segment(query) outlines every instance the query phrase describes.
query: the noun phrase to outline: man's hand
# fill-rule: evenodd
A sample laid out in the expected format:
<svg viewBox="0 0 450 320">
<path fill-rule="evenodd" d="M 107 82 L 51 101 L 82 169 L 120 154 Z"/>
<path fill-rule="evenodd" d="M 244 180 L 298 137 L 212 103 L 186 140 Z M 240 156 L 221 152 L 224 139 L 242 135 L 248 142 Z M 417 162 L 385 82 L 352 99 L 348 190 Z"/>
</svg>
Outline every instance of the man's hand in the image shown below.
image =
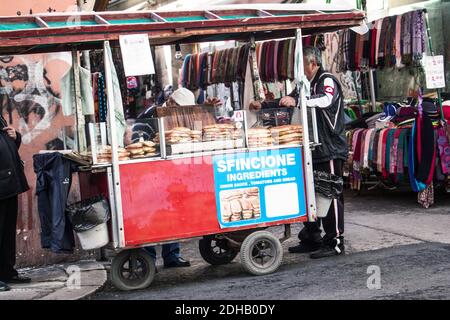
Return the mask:
<svg viewBox="0 0 450 320">
<path fill-rule="evenodd" d="M 282 107 L 295 107 L 296 105 L 296 100 L 292 97 L 288 96 L 284 96 L 286 97 L 281 98 L 279 104 Z"/>
<path fill-rule="evenodd" d="M 256 112 L 260 110 L 261 110 L 262 106 L 261 102 L 257 101 L 251 101 L 249 105 L 249 110 Z"/>
<path fill-rule="evenodd" d="M 9 126 L 4 128 L 3 127 L 3 131 L 7 132 L 8 136 L 12 138 L 14 140 L 18 139 L 17 138 L 17 135 L 15 129 Z"/>
<path fill-rule="evenodd" d="M 205 102 L 205 104 L 212 105 L 216 106 L 217 107 L 221 106 L 223 104 L 220 99 L 219 99 L 216 97 L 209 97 Z"/>
</svg>

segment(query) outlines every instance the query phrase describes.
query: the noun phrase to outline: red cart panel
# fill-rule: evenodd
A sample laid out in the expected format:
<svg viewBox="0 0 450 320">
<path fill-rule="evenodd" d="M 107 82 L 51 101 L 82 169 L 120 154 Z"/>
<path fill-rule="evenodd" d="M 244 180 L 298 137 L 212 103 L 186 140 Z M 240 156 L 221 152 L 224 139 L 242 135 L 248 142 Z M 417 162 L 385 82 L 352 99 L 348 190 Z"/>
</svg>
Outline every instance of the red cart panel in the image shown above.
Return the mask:
<svg viewBox="0 0 450 320">
<path fill-rule="evenodd" d="M 120 170 L 125 246 L 130 247 L 157 242 L 189 238 L 206 235 L 280 224 L 306 221 L 307 217 L 298 217 L 276 222 L 264 223 L 250 226 L 222 229 L 218 221 L 215 190 L 213 165 L 211 156 L 198 157 L 120 165 Z"/>
</svg>

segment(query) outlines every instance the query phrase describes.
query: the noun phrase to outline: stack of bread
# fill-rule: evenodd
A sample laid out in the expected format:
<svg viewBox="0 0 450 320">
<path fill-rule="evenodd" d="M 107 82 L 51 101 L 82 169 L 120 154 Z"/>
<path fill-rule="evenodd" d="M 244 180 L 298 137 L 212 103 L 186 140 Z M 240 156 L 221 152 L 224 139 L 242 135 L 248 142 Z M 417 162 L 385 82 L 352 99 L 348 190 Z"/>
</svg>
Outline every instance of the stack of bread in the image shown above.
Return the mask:
<svg viewBox="0 0 450 320">
<path fill-rule="evenodd" d="M 248 147 L 253 148 L 268 146 L 269 146 L 273 145 L 273 141 L 271 132 L 269 129 L 263 128 L 252 128 L 248 130 Z"/>
<path fill-rule="evenodd" d="M 194 134 L 193 134 L 191 129 L 184 127 L 176 127 L 171 130 L 166 131 L 165 134 L 165 140 L 167 145 L 182 143 L 192 142 L 194 137 L 197 141 L 198 139 L 198 132 L 194 132 Z M 159 144 L 160 140 L 159 133 L 156 133 L 156 138 L 155 136 L 154 142 Z"/>
<path fill-rule="evenodd" d="M 202 131 L 200 130 L 191 130 L 190 135 L 190 136 L 192 140 L 192 142 L 202 142 Z"/>
<path fill-rule="evenodd" d="M 226 201 L 222 200 L 221 203 L 221 213 L 222 221 L 225 222 L 230 222 L 231 216 L 232 216 L 231 205 L 229 201 Z"/>
<path fill-rule="evenodd" d="M 207 125 L 203 127 L 203 141 L 212 141 L 229 140 L 233 140 L 233 138 L 235 134 L 236 129 L 234 125 L 232 124 L 216 124 L 212 125 Z"/>
<path fill-rule="evenodd" d="M 275 144 L 280 145 L 295 144 L 297 145 L 302 143 L 302 137 L 303 139 L 302 130 L 302 125 L 282 125 L 284 126 L 272 127 L 270 131 Z"/>
<path fill-rule="evenodd" d="M 255 218 L 259 218 L 261 214 L 260 204 L 259 193 L 259 189 L 257 188 L 250 188 L 245 191 L 246 196 L 252 207 L 253 213 L 253 217 Z"/>
<path fill-rule="evenodd" d="M 128 145 L 124 148 L 120 147 L 118 149 L 118 161 L 126 161 L 132 159 L 142 158 L 149 157 L 157 155 L 156 146 L 155 142 L 149 141 L 145 141 L 143 142 L 139 142 Z M 112 148 L 109 144 L 98 148 L 97 155 L 97 163 L 112 163 Z M 91 153 L 88 154 L 91 156 Z"/>
<path fill-rule="evenodd" d="M 240 221 L 242 218 L 242 208 L 241 204 L 239 200 L 240 196 L 237 197 L 230 201 L 231 210 L 232 214 L 230 218 L 230 222 Z"/>
<path fill-rule="evenodd" d="M 119 148 L 118 151 L 118 155 L 119 161 L 123 161 L 130 160 L 131 153 L 124 148 Z"/>
<path fill-rule="evenodd" d="M 239 199 L 242 209 L 242 219 L 252 219 L 253 217 L 253 208 L 251 203 L 248 198 L 244 197 L 240 199 Z"/>
<path fill-rule="evenodd" d="M 107 145 L 106 145 L 98 148 L 97 153 L 97 163 L 111 163 L 112 161 L 112 150 L 111 146 Z"/>
<path fill-rule="evenodd" d="M 145 156 L 148 157 L 157 156 L 158 154 L 156 147 L 156 144 L 152 141 L 143 141 L 142 144 L 143 144 L 143 148 L 145 153 Z"/>
<path fill-rule="evenodd" d="M 129 154 L 129 158 L 132 159 L 136 159 L 149 157 L 157 155 L 156 149 L 156 145 L 154 142 L 150 141 L 142 141 L 144 142 L 139 142 L 131 144 L 126 146 L 126 150 Z M 130 160 L 125 158 L 122 160 Z"/>
<path fill-rule="evenodd" d="M 138 143 L 133 143 L 126 146 L 126 150 L 130 153 L 129 157 L 132 159 L 144 158 L 145 156 L 145 152 L 143 148 L 143 144 L 140 142 L 136 142 Z"/>
<path fill-rule="evenodd" d="M 261 214 L 260 207 L 259 192 L 258 188 L 252 188 L 244 190 L 236 190 L 222 191 L 220 196 L 221 200 L 221 214 L 223 222 L 233 222 L 242 220 L 246 220 L 255 218 L 259 218 Z"/>
</svg>

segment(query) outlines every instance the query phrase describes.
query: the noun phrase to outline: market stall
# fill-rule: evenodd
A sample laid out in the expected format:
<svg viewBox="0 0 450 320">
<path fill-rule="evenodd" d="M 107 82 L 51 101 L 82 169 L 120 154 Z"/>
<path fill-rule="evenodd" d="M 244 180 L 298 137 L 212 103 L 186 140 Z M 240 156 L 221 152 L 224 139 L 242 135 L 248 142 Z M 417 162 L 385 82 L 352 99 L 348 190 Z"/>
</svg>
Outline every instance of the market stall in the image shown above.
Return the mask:
<svg viewBox="0 0 450 320">
<path fill-rule="evenodd" d="M 445 87 L 442 57 L 435 54 L 432 45 L 427 9 L 414 10 L 410 9 L 401 14 L 389 16 L 368 23 L 369 33 L 362 35 L 358 34 L 349 29 L 338 32 L 336 54 L 334 62 L 336 71 L 342 73 L 351 71 L 360 73 L 362 92 L 369 101 L 364 103 L 354 101 L 347 104 L 345 111 L 348 118 L 347 133 L 350 156 L 348 162 L 348 175 L 351 189 L 359 192 L 366 187 L 370 190 L 378 187 L 389 190 L 408 189 L 417 192 L 418 203 L 427 208 L 434 204 L 434 188 L 439 187 L 449 190 L 448 163 L 445 149 L 448 144 L 447 131 L 449 117 L 445 115 L 440 90 Z M 388 70 L 394 70 L 410 79 L 409 92 L 405 92 L 391 80 L 379 75 Z M 376 94 L 381 86 L 397 88 L 393 96 L 382 99 Z M 433 67 L 440 64 L 441 69 Z"/>
<path fill-rule="evenodd" d="M 341 7 L 333 10 L 326 6 L 315 11 L 304 5 L 279 5 L 265 10 L 252 7 L 220 8 L 198 11 L 115 13 L 78 13 L 0 18 L 0 54 L 17 54 L 71 50 L 73 54 L 73 66 L 77 139 L 76 155 L 88 163 L 80 174 L 82 197 L 86 199 L 101 194 L 108 198 L 111 213 L 110 246 L 120 252 L 112 261 L 111 274 L 114 285 L 125 290 L 144 288 L 150 284 L 155 274 L 155 267 L 149 256 L 139 247 L 200 237 L 200 252 L 207 262 L 214 264 L 227 264 L 240 252 L 241 262 L 246 270 L 257 275 L 274 272 L 282 262 L 282 242 L 290 236 L 290 224 L 316 220 L 316 206 L 311 156 L 311 150 L 319 141 L 314 120 L 309 128 L 304 91 L 302 83 L 302 35 L 331 31 L 361 25 L 365 16 L 363 12 Z M 299 108 L 295 108 L 288 124 L 265 126 L 255 125 L 259 118 L 247 110 L 235 110 L 226 122 L 218 122 L 212 105 L 198 105 L 160 108 L 156 118 L 143 120 L 157 132 L 147 137 L 143 135 L 135 142 L 128 144 L 124 138 L 125 126 L 116 71 L 111 55 L 111 47 L 124 39 L 130 40 L 143 34 L 151 46 L 158 45 L 203 42 L 232 39 L 250 43 L 247 68 L 252 76 L 254 98 L 260 98 L 259 72 L 256 61 L 256 42 L 262 40 L 295 37 L 289 42 L 297 46 L 289 52 L 294 56 L 291 75 L 299 92 Z M 83 114 L 78 51 L 103 48 L 107 113 L 106 123 L 96 123 Z M 264 228 L 285 224 L 285 236 L 280 240 Z M 270 72 L 264 72 L 263 77 L 270 76 Z M 227 74 L 225 69 L 218 73 Z"/>
</svg>

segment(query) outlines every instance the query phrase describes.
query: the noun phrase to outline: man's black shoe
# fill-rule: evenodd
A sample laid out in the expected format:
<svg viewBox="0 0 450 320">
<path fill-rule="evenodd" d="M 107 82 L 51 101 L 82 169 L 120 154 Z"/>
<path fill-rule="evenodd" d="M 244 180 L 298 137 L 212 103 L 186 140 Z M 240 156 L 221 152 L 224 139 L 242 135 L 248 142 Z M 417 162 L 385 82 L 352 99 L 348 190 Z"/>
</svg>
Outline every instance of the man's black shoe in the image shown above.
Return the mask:
<svg viewBox="0 0 450 320">
<path fill-rule="evenodd" d="M 31 282 L 31 278 L 21 276 L 15 275 L 17 276 L 14 276 L 8 280 L 6 282 L 10 284 L 20 284 L 29 283 Z"/>
<path fill-rule="evenodd" d="M 302 242 L 300 242 L 300 244 L 296 246 L 290 247 L 288 249 L 289 252 L 292 253 L 308 253 L 316 251 L 319 249 L 320 249 L 321 244 L 310 244 Z"/>
<path fill-rule="evenodd" d="M 323 245 L 318 251 L 311 253 L 310 258 L 315 259 L 316 259 L 333 256 L 340 255 L 345 253 L 345 246 L 342 244 L 339 245 L 334 247 L 327 245 Z"/>
<path fill-rule="evenodd" d="M 190 262 L 185 260 L 181 257 L 176 260 L 167 264 L 165 263 L 164 262 L 164 267 L 167 268 L 184 267 L 188 267 L 191 266 Z"/>
<path fill-rule="evenodd" d="M 9 291 L 12 289 L 5 283 L 0 281 L 0 292 L 4 292 Z"/>
</svg>

